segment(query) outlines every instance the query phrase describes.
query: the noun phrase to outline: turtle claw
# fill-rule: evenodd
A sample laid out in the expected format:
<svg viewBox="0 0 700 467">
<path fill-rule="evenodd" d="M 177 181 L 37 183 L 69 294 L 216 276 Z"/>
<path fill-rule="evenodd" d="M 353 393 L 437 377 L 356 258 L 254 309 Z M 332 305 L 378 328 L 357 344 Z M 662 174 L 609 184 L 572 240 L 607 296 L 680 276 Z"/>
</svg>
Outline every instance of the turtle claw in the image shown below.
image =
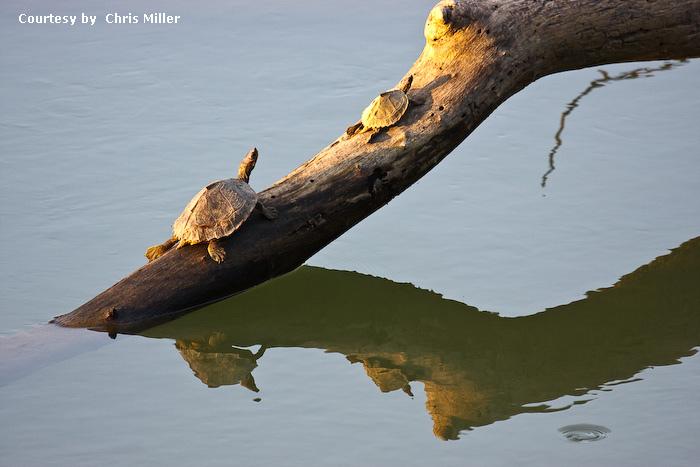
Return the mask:
<svg viewBox="0 0 700 467">
<path fill-rule="evenodd" d="M 226 256 L 225 250 L 217 241 L 211 240 L 208 245 L 208 254 L 215 262 L 219 263 L 223 262 Z"/>
</svg>

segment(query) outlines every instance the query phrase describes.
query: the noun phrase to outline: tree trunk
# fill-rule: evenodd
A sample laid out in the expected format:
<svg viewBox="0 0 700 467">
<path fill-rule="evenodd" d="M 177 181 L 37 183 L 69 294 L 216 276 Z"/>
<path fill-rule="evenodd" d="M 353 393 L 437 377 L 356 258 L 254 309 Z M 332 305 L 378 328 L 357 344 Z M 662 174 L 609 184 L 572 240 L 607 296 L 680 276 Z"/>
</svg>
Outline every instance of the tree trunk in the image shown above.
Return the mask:
<svg viewBox="0 0 700 467">
<path fill-rule="evenodd" d="M 208 258 L 205 244 L 176 249 L 138 270 L 72 312 L 55 318 L 54 322 L 65 326 L 94 328 L 111 332 L 136 332 L 211 302 L 217 301 L 292 270 L 330 242 L 395 197 L 441 161 L 506 99 L 543 75 L 614 62 L 700 57 L 700 0 L 657 1 L 651 0 L 581 0 L 577 2 L 533 0 L 467 0 L 441 2 L 431 10 L 425 28 L 426 46 L 406 75 L 415 78 L 408 97 L 413 101 L 401 121 L 368 141 L 367 134 L 343 135 L 297 169 L 260 194 L 262 202 L 279 210 L 280 217 L 271 223 L 255 213 L 235 234 L 221 242 L 227 251 L 227 259 L 219 265 Z"/>
</svg>

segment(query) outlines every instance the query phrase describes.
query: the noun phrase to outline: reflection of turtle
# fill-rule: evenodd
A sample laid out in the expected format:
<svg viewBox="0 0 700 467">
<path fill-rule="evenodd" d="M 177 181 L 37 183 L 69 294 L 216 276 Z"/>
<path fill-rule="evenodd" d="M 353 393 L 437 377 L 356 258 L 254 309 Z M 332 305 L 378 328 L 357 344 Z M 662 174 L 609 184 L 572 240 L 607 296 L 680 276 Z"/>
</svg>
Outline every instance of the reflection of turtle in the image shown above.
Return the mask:
<svg viewBox="0 0 700 467">
<path fill-rule="evenodd" d="M 162 255 L 175 245 L 179 248 L 189 244 L 208 242 L 208 253 L 215 262 L 223 262 L 226 252 L 217 240 L 232 234 L 245 222 L 255 208 L 260 209 L 263 215 L 270 220 L 278 217 L 275 209 L 266 207 L 259 201 L 257 193 L 248 185 L 250 175 L 256 163 L 258 155 L 257 149 L 253 148 L 244 158 L 239 167 L 237 178 L 216 181 L 208 185 L 195 195 L 173 225 L 173 236 L 164 243 L 148 248 L 145 255 L 151 262 Z"/>
<path fill-rule="evenodd" d="M 178 339 L 175 344 L 182 357 L 186 361 L 197 378 L 209 387 L 214 388 L 226 385 L 234 385 L 238 384 L 254 392 L 260 392 L 251 373 L 257 366 L 257 360 L 261 358 L 267 348 L 263 346 L 254 354 L 249 350 L 223 345 L 213 345 L 205 342 L 181 340 Z"/>
<path fill-rule="evenodd" d="M 391 392 L 400 389 L 409 396 L 413 397 L 409 378 L 400 367 L 395 363 L 378 356 L 348 355 L 347 358 L 351 363 L 362 362 L 366 373 L 382 392 Z"/>
<path fill-rule="evenodd" d="M 399 121 L 406 111 L 409 105 L 409 99 L 407 93 L 412 85 L 413 77 L 412 75 L 402 82 L 398 89 L 393 89 L 382 93 L 373 100 L 362 112 L 361 121 L 354 125 L 348 128 L 346 132 L 348 136 L 365 132 L 372 132 L 372 135 L 382 129 L 391 126 Z"/>
</svg>

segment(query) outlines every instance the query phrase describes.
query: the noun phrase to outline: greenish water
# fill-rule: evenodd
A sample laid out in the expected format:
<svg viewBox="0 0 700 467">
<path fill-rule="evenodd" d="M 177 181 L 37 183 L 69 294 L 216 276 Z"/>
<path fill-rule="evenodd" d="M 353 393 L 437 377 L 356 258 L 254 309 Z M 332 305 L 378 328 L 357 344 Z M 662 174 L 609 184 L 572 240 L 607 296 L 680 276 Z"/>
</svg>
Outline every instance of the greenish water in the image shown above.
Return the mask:
<svg viewBox="0 0 700 467">
<path fill-rule="evenodd" d="M 293 169 L 342 132 L 377 93 L 393 85 L 422 49 L 422 25 L 433 2 L 268 2 L 123 2 L 120 12 L 167 11 L 185 18 L 177 27 L 96 25 L 92 30 L 18 25 L 15 15 L 25 4 L 10 0 L 0 6 L 0 201 L 0 465 L 353 465 L 694 465 L 698 455 L 700 361 L 692 355 L 699 344 L 700 249 L 700 178 L 698 118 L 700 62 L 625 64 L 602 67 L 611 79 L 592 69 L 545 77 L 506 102 L 437 168 L 392 202 L 313 257 L 305 268 L 139 336 L 120 336 L 114 342 L 102 334 L 43 326 L 52 316 L 71 310 L 143 263 L 143 249 L 167 236 L 170 224 L 190 197 L 207 182 L 231 174 L 250 145 L 261 149 L 251 185 L 260 190 Z M 102 2 L 62 1 L 60 10 L 98 14 L 114 9 Z M 51 2 L 32 3 L 33 13 L 59 9 Z M 629 73 L 645 66 L 658 71 Z"/>
</svg>

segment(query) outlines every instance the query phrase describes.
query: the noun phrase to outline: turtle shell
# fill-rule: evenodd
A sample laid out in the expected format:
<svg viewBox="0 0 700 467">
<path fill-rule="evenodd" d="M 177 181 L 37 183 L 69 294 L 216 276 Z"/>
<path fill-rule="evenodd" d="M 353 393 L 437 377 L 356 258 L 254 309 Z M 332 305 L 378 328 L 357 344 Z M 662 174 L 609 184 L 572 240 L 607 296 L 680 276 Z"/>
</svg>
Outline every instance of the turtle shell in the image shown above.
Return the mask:
<svg viewBox="0 0 700 467">
<path fill-rule="evenodd" d="M 173 234 L 177 238 L 191 244 L 203 242 L 227 236 L 234 232 L 251 214 L 257 204 L 258 194 L 245 182 L 238 179 L 227 179 L 214 182 L 208 185 L 196 194 L 173 224 Z"/>
<path fill-rule="evenodd" d="M 409 101 L 407 96 L 402 90 L 394 89 L 382 93 L 371 102 L 363 111 L 361 119 L 363 126 L 368 129 L 377 129 L 390 126 L 399 121 L 408 108 Z"/>
</svg>

